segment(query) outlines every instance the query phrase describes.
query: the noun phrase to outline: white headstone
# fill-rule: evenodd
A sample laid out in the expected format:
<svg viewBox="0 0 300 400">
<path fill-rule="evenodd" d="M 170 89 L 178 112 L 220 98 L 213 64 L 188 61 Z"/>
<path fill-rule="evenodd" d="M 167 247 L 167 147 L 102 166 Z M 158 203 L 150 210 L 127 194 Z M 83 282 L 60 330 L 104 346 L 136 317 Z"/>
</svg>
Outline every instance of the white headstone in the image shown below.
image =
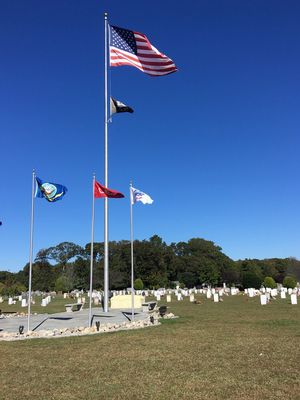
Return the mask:
<svg viewBox="0 0 300 400">
<path fill-rule="evenodd" d="M 22 296 L 18 296 L 18 299 L 21 303 L 22 299 Z"/>
<path fill-rule="evenodd" d="M 214 293 L 213 297 L 213 301 L 215 302 L 219 302 L 219 294 L 218 293 Z"/>
<path fill-rule="evenodd" d="M 280 293 L 281 299 L 286 299 L 286 292 L 285 291 L 281 291 Z"/>
<path fill-rule="evenodd" d="M 297 296 L 294 292 L 290 297 L 291 297 L 291 304 L 293 305 L 297 305 Z"/>
<path fill-rule="evenodd" d="M 3 299 L 0 295 L 0 303 L 4 302 L 3 301 Z"/>
<path fill-rule="evenodd" d="M 162 295 L 158 294 L 156 296 L 157 301 L 160 301 L 161 300 L 161 296 Z"/>
<path fill-rule="evenodd" d="M 194 295 L 192 292 L 190 295 L 190 302 L 194 302 L 195 300 Z"/>
<path fill-rule="evenodd" d="M 63 296 L 64 299 L 68 298 L 67 297 L 67 293 L 64 293 Z"/>
<path fill-rule="evenodd" d="M 266 305 L 267 303 L 267 298 L 266 294 L 261 294 L 260 297 L 260 301 L 261 305 Z"/>
<path fill-rule="evenodd" d="M 288 290 L 288 294 L 291 295 L 293 291 L 293 289 L 289 288 Z"/>
<path fill-rule="evenodd" d="M 278 293 L 277 289 L 271 289 L 271 295 L 272 297 L 276 297 L 278 294 Z"/>
<path fill-rule="evenodd" d="M 22 299 L 21 303 L 21 307 L 27 307 L 27 300 L 26 299 Z"/>
<path fill-rule="evenodd" d="M 206 295 L 208 300 L 209 299 L 212 297 L 212 293 L 211 290 L 208 289 Z"/>
<path fill-rule="evenodd" d="M 42 307 L 46 307 L 48 303 L 47 304 L 47 300 L 48 299 L 44 298 L 43 297 L 41 305 Z"/>
<path fill-rule="evenodd" d="M 171 302 L 171 295 L 169 294 L 168 293 L 166 298 L 168 303 Z"/>
<path fill-rule="evenodd" d="M 13 298 L 9 297 L 8 300 L 8 305 L 12 305 L 13 303 Z"/>
</svg>

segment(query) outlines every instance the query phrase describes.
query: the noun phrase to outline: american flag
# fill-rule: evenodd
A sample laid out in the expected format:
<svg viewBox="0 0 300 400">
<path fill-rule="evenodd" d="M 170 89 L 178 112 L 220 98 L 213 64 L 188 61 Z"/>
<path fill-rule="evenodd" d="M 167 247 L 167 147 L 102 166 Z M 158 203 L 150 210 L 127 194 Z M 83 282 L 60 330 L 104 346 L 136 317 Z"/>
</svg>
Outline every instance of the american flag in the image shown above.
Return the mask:
<svg viewBox="0 0 300 400">
<path fill-rule="evenodd" d="M 119 66 L 126 65 L 133 66 L 152 76 L 166 75 L 178 71 L 173 61 L 154 47 L 151 44 L 145 35 L 141 33 L 128 30 L 114 26 L 110 26 L 110 66 Z"/>
<path fill-rule="evenodd" d="M 137 202 L 138 201 L 142 202 L 144 204 L 151 204 L 153 203 L 153 199 L 147 194 L 143 192 L 138 189 L 131 187 L 131 204 L 133 204 Z"/>
</svg>

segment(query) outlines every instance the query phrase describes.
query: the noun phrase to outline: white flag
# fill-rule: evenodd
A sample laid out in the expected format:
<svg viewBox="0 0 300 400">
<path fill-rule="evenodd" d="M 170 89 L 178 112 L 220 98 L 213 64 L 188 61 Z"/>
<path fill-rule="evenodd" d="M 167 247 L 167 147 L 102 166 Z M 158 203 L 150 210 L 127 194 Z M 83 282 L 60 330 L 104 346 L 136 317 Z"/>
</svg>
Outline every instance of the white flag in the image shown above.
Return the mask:
<svg viewBox="0 0 300 400">
<path fill-rule="evenodd" d="M 131 187 L 131 204 L 133 204 L 137 202 L 138 201 L 142 202 L 144 204 L 151 204 L 153 203 L 153 199 L 151 199 L 151 197 L 145 193 L 135 188 Z"/>
</svg>

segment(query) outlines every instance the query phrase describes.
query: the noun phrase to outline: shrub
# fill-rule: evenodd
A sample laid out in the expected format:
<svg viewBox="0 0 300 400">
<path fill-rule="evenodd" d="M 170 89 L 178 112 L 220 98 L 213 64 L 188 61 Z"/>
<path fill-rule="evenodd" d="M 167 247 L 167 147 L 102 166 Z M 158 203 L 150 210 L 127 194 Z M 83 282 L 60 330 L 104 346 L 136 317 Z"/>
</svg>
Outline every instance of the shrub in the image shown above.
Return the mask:
<svg viewBox="0 0 300 400">
<path fill-rule="evenodd" d="M 134 285 L 134 289 L 137 290 L 142 290 L 144 287 L 143 281 L 139 278 L 137 278 L 136 280 L 135 278 Z"/>
<path fill-rule="evenodd" d="M 266 277 L 265 278 L 263 284 L 264 286 L 269 288 L 274 289 L 278 286 L 277 285 L 275 281 L 272 277 L 268 276 Z"/>
<path fill-rule="evenodd" d="M 283 286 L 289 288 L 294 289 L 297 285 L 297 281 L 295 277 L 291 276 L 286 276 L 283 281 Z"/>
</svg>

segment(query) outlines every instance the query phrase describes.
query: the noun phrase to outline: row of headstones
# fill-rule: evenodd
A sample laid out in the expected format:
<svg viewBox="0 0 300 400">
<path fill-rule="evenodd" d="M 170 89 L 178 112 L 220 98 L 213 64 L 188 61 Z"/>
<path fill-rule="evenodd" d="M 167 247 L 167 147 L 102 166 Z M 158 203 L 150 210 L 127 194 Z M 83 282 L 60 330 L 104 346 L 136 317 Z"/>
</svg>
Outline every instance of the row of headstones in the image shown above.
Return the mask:
<svg viewBox="0 0 300 400">
<path fill-rule="evenodd" d="M 265 305 L 269 303 L 271 299 L 271 297 L 270 293 L 260 294 L 260 301 L 261 305 Z M 290 301 L 292 305 L 297 305 L 297 295 L 296 293 L 292 293 L 291 295 L 290 293 Z M 284 292 L 284 297 L 281 296 L 282 299 L 285 299 L 286 297 L 285 293 Z"/>
<path fill-rule="evenodd" d="M 170 293 L 166 294 L 166 300 L 167 302 L 171 302 L 172 298 L 172 294 L 174 294 L 178 301 L 182 301 L 184 297 L 189 297 L 189 302 L 194 302 L 195 300 L 195 294 L 199 294 L 206 295 L 206 299 L 211 299 L 215 302 L 219 302 L 222 298 L 223 294 L 224 295 L 225 291 L 221 289 L 219 290 L 213 289 L 209 290 L 211 289 L 206 290 L 200 289 L 201 290 L 196 290 L 191 292 L 187 291 L 179 291 L 174 293 Z M 161 300 L 161 296 L 160 294 L 156 294 L 156 300 L 159 301 Z"/>
<path fill-rule="evenodd" d="M 86 300 L 86 298 L 82 296 L 82 293 L 80 292 L 76 292 L 75 294 L 76 300 L 78 304 L 85 304 Z M 64 299 L 68 299 L 69 298 L 69 294 L 68 293 L 64 293 L 63 296 Z M 89 292 L 88 295 L 89 297 Z"/>
<path fill-rule="evenodd" d="M 298 288 L 294 288 L 294 289 L 282 287 L 278 293 L 278 289 L 264 288 L 260 288 L 262 289 L 258 290 L 251 288 L 245 289 L 245 294 L 249 297 L 260 296 L 260 301 L 261 305 L 265 305 L 269 303 L 271 299 L 276 299 L 276 297 L 279 293 L 281 299 L 286 299 L 287 295 L 291 296 L 290 297 L 290 301 L 292 305 L 297 305 L 297 298 L 300 294 L 300 289 Z"/>
<path fill-rule="evenodd" d="M 290 295 L 294 293 L 296 294 L 300 294 L 300 289 L 294 288 L 295 289 L 287 288 L 283 287 L 278 290 L 279 289 L 264 288 L 264 287 L 258 290 L 253 288 L 249 288 L 244 290 L 244 293 L 250 297 L 253 297 L 257 295 L 265 294 L 269 294 L 273 297 L 279 296 L 278 295 L 279 292 L 281 297 L 282 298 L 286 298 L 286 294 Z"/>
<path fill-rule="evenodd" d="M 26 298 L 24 298 L 20 295 L 21 296 L 18 296 L 17 300 L 15 298 L 11 297 L 8 298 L 8 305 L 15 305 L 17 301 L 22 302 L 21 303 L 21 307 L 26 307 L 28 306 L 28 302 Z M 51 296 L 49 295 L 42 299 L 42 301 L 41 306 L 45 306 L 49 304 L 51 300 Z M 2 297 L 0 297 L 0 303 L 2 303 L 4 301 Z M 35 300 L 31 299 L 31 303 L 34 304 L 35 304 Z"/>
<path fill-rule="evenodd" d="M 228 294 L 235 295 L 239 293 L 239 289 L 234 287 L 230 288 L 225 287 L 221 288 L 215 288 L 207 287 L 209 288 L 197 289 L 196 288 L 190 289 L 182 289 L 178 288 L 174 289 L 161 289 L 157 291 L 152 291 L 154 296 L 158 295 L 175 294 L 177 297 L 177 294 L 181 293 L 182 295 L 186 297 L 192 294 L 204 294 L 206 295 L 208 293 L 212 295 L 215 293 L 218 293 L 222 295 L 224 294 Z"/>
</svg>

